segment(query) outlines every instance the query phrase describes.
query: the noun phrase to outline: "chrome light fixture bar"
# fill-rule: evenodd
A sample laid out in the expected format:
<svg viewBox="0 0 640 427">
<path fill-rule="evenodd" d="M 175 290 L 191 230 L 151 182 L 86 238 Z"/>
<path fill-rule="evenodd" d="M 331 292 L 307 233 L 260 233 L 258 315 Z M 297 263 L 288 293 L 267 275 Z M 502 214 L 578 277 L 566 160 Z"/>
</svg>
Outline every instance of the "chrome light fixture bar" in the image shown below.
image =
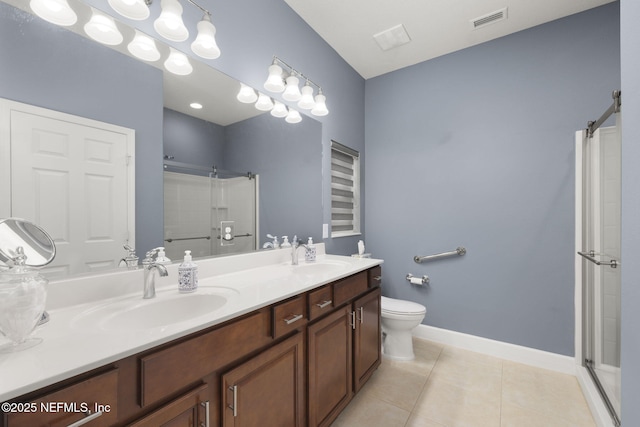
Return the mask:
<svg viewBox="0 0 640 427">
<path fill-rule="evenodd" d="M 272 64 L 269 66 L 267 79 L 264 84 L 264 88 L 271 92 L 278 93 L 282 93 L 282 98 L 287 101 L 297 102 L 298 108 L 308 110 L 315 116 L 326 116 L 329 112 L 326 105 L 326 97 L 323 93 L 321 87 L 302 73 L 291 66 L 276 56 L 273 56 Z M 302 79 L 305 83 L 300 91 L 299 83 Z M 314 97 L 314 87 L 317 88 L 317 93 Z"/>
</svg>

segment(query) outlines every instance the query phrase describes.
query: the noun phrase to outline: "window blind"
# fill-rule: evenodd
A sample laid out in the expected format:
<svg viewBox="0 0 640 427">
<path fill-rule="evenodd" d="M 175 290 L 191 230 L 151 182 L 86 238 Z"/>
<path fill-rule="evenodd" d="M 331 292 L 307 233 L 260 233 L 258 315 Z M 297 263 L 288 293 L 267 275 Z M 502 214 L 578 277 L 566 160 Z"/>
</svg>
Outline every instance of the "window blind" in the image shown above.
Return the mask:
<svg viewBox="0 0 640 427">
<path fill-rule="evenodd" d="M 335 141 L 332 141 L 331 150 L 331 214 L 332 236 L 355 234 L 360 233 L 360 222 L 359 153 Z"/>
</svg>

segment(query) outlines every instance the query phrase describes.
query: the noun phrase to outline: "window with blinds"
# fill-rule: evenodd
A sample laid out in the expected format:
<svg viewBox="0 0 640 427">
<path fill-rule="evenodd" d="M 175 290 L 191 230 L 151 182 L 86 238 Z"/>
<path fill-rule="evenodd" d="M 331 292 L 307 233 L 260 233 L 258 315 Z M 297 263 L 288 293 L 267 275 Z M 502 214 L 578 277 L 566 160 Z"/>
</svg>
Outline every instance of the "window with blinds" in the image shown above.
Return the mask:
<svg viewBox="0 0 640 427">
<path fill-rule="evenodd" d="M 335 237 L 358 234 L 360 233 L 360 161 L 358 152 L 332 140 L 331 152 L 331 236 Z"/>
</svg>

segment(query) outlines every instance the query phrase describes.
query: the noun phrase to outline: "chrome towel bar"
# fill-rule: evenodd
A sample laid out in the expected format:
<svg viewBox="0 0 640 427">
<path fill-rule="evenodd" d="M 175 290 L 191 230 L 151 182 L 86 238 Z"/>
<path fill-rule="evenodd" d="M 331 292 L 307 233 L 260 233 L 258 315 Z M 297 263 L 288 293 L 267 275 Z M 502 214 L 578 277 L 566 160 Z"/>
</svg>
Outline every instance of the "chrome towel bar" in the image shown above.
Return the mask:
<svg viewBox="0 0 640 427">
<path fill-rule="evenodd" d="M 191 240 L 200 239 L 205 239 L 210 240 L 211 238 L 211 236 L 204 236 L 200 237 L 196 237 L 176 238 L 169 238 L 164 240 L 169 243 L 170 243 L 174 241 Z"/>
<path fill-rule="evenodd" d="M 439 259 L 459 255 L 457 256 L 462 256 L 466 254 L 466 249 L 463 247 L 459 247 L 454 251 L 446 252 L 432 255 L 424 256 L 415 256 L 413 260 L 417 263 L 420 263 L 424 261 L 430 261 Z"/>
</svg>

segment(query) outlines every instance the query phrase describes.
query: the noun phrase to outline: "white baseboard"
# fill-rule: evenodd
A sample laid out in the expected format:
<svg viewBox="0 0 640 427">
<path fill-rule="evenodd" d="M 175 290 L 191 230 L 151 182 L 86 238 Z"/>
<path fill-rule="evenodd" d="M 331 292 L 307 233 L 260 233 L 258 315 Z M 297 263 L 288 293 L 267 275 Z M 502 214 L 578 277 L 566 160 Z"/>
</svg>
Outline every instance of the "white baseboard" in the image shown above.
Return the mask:
<svg viewBox="0 0 640 427">
<path fill-rule="evenodd" d="M 423 339 L 488 355 L 515 362 L 550 370 L 575 376 L 577 367 L 574 357 L 567 356 L 512 344 L 475 336 L 421 324 L 413 330 L 413 336 Z"/>
</svg>

